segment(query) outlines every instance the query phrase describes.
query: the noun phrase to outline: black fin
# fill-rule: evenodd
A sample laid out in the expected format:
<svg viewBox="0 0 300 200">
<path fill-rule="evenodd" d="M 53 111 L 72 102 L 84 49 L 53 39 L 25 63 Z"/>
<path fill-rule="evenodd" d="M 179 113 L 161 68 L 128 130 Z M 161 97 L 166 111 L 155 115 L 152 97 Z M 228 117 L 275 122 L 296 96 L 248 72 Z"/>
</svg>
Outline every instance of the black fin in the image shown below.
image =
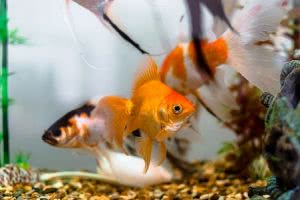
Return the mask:
<svg viewBox="0 0 300 200">
<path fill-rule="evenodd" d="M 202 74 L 206 75 L 209 79 L 213 79 L 213 73 L 204 57 L 203 51 L 200 44 L 201 44 L 201 39 L 199 39 L 203 37 L 203 30 L 201 24 L 202 19 L 200 3 L 204 4 L 210 11 L 213 15 L 217 17 L 223 21 L 233 30 L 234 30 L 227 17 L 225 13 L 223 5 L 221 0 L 186 0 L 186 2 L 190 15 L 190 19 L 192 30 L 192 36 L 195 47 L 198 64 L 198 70 L 200 74 Z"/>
<path fill-rule="evenodd" d="M 219 18 L 219 19 L 223 21 L 227 24 L 229 28 L 236 32 L 234 28 L 231 24 L 228 18 L 225 13 L 224 8 L 222 1 L 223 0 L 200 0 L 200 2 L 204 4 L 210 11 L 214 16 Z"/>
<path fill-rule="evenodd" d="M 132 39 L 116 25 L 104 12 L 103 17 L 103 19 L 107 21 L 110 25 L 122 38 L 133 46 L 137 49 L 143 54 L 148 54 L 149 56 L 149 53 L 141 48 L 139 44 L 137 43 Z"/>
</svg>

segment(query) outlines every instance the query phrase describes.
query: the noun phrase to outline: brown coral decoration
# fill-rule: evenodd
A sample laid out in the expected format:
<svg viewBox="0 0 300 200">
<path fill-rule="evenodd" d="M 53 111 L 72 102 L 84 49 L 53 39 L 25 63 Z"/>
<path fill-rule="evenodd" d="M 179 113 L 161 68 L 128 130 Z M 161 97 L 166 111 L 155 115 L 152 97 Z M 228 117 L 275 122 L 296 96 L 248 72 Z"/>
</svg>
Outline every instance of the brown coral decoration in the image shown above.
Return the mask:
<svg viewBox="0 0 300 200">
<path fill-rule="evenodd" d="M 26 170 L 15 165 L 9 164 L 4 167 L 0 168 L 0 185 L 4 186 L 13 185 L 21 183 L 34 183 L 38 181 L 39 177 L 38 173 L 32 170 Z"/>
<path fill-rule="evenodd" d="M 240 109 L 232 110 L 231 114 L 233 119 L 225 124 L 225 125 L 234 131 L 238 137 L 237 142 L 239 153 L 229 154 L 227 158 L 235 163 L 234 165 L 237 171 L 247 168 L 256 157 L 261 154 L 262 150 L 262 145 L 264 133 L 264 118 L 266 113 L 266 109 L 260 102 L 260 97 L 261 93 L 259 89 L 252 85 L 244 78 L 240 75 L 237 75 L 237 81 L 230 88 L 230 89 L 236 97 L 236 101 Z"/>
</svg>

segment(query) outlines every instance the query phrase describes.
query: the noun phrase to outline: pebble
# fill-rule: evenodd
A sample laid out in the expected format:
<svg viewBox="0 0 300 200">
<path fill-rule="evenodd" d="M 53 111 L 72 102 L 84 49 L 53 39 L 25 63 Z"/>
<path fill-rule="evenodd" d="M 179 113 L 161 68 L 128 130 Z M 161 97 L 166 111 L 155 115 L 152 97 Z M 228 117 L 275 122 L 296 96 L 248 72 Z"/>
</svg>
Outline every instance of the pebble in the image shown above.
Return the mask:
<svg viewBox="0 0 300 200">
<path fill-rule="evenodd" d="M 213 196 L 212 192 L 211 194 L 205 194 L 200 197 L 200 200 L 206 200 L 211 199 L 212 195 Z"/>
<path fill-rule="evenodd" d="M 48 187 L 44 189 L 43 192 L 44 194 L 53 193 L 57 191 L 59 189 L 52 187 Z"/>
<path fill-rule="evenodd" d="M 270 197 L 270 195 L 263 195 L 264 198 L 269 199 Z"/>
<path fill-rule="evenodd" d="M 235 198 L 240 199 L 242 199 L 242 195 L 243 194 L 239 193 L 235 195 Z"/>
</svg>

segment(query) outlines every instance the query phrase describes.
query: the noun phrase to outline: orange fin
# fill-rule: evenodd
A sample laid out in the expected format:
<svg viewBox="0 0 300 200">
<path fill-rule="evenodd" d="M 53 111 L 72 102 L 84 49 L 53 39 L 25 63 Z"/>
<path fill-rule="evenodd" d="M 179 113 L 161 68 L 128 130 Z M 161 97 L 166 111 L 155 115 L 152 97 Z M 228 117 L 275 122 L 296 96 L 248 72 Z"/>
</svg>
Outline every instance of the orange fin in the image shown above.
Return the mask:
<svg viewBox="0 0 300 200">
<path fill-rule="evenodd" d="M 159 145 L 159 154 L 157 166 L 158 164 L 158 166 L 161 165 L 166 158 L 167 150 L 166 146 L 164 142 L 160 142 Z"/>
<path fill-rule="evenodd" d="M 126 134 L 130 134 L 134 131 L 140 128 L 139 126 L 140 122 L 139 111 L 140 113 L 140 108 L 136 106 L 133 106 L 131 110 L 131 116 L 129 116 L 128 124 L 127 125 L 126 130 Z"/>
<path fill-rule="evenodd" d="M 95 109 L 92 113 L 92 117 L 97 117 L 97 115 L 104 118 L 105 120 L 105 125 L 107 130 L 107 134 L 106 137 L 110 143 L 114 143 L 126 153 L 126 152 L 123 146 L 123 139 L 125 134 L 125 130 L 130 113 L 131 112 L 132 104 L 130 100 L 124 98 L 113 96 L 106 96 L 101 99 Z"/>
<path fill-rule="evenodd" d="M 145 174 L 148 171 L 151 159 L 152 149 L 153 142 L 152 139 L 145 135 L 144 134 L 141 138 L 137 138 L 136 141 L 137 149 L 137 153 L 143 158 L 145 163 L 144 172 Z"/>
<path fill-rule="evenodd" d="M 166 131 L 167 130 L 162 129 L 162 131 L 161 129 L 157 135 L 156 135 L 155 139 L 160 142 L 164 141 L 165 140 L 174 135 L 174 133 Z"/>
<path fill-rule="evenodd" d="M 155 62 L 152 58 L 149 58 L 147 61 L 147 63 L 144 68 L 143 66 L 141 69 L 137 74 L 137 76 L 134 83 L 133 88 L 133 93 L 140 87 L 146 83 L 150 81 L 156 80 L 160 80 L 160 76 L 158 70 L 157 64 Z"/>
</svg>

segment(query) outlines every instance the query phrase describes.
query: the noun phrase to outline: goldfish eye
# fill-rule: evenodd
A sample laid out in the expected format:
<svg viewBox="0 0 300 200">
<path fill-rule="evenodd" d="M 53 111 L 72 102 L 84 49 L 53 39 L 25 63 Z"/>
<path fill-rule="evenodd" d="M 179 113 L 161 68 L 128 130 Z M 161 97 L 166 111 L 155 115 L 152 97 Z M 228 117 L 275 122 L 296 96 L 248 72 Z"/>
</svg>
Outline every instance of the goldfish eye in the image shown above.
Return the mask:
<svg viewBox="0 0 300 200">
<path fill-rule="evenodd" d="M 174 114 L 178 114 L 182 113 L 182 109 L 183 110 L 181 105 L 180 104 L 177 104 L 173 105 L 173 112 Z"/>
<path fill-rule="evenodd" d="M 52 135 L 55 137 L 60 137 L 62 133 L 60 132 L 62 131 L 56 131 L 52 132 Z"/>
</svg>

